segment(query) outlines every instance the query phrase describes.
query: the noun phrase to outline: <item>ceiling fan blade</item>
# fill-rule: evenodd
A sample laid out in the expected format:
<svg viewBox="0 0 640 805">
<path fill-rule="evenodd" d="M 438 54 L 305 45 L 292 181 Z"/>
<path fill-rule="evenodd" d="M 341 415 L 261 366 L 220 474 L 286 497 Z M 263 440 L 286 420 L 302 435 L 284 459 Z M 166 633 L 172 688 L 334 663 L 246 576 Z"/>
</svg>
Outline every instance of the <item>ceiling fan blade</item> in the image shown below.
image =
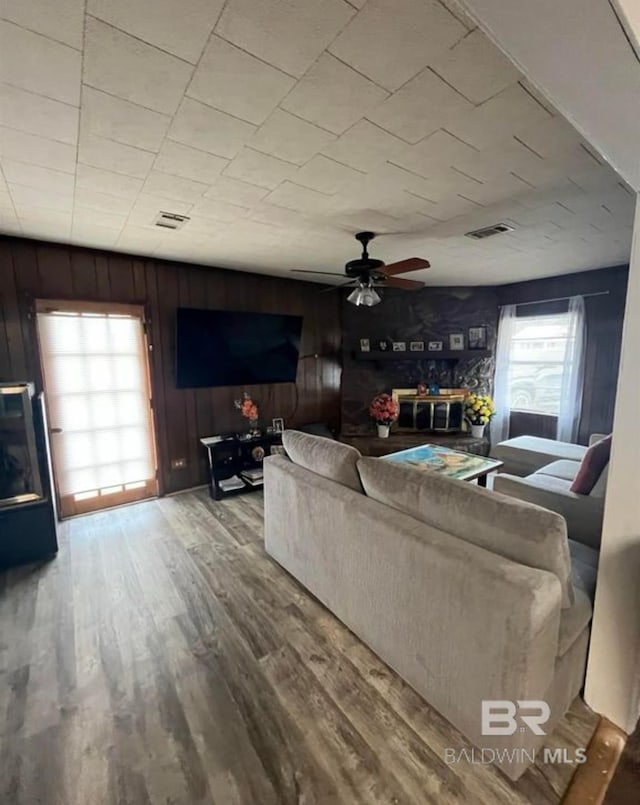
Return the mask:
<svg viewBox="0 0 640 805">
<path fill-rule="evenodd" d="M 384 266 L 379 269 L 379 272 L 388 276 L 429 268 L 430 264 L 428 260 L 413 257 Z"/>
<path fill-rule="evenodd" d="M 381 287 L 390 287 L 399 288 L 405 290 L 417 290 L 425 287 L 425 283 L 416 281 L 393 277 L 391 277 L 380 283 Z"/>
<path fill-rule="evenodd" d="M 328 288 L 324 289 L 319 293 L 326 293 L 343 288 L 347 286 L 356 284 L 358 281 L 357 277 L 347 282 L 331 286 Z"/>
<path fill-rule="evenodd" d="M 316 271 L 297 269 L 291 269 L 291 273 L 298 273 L 317 274 L 334 276 L 338 276 L 345 277 L 344 273 L 332 272 Z"/>
</svg>

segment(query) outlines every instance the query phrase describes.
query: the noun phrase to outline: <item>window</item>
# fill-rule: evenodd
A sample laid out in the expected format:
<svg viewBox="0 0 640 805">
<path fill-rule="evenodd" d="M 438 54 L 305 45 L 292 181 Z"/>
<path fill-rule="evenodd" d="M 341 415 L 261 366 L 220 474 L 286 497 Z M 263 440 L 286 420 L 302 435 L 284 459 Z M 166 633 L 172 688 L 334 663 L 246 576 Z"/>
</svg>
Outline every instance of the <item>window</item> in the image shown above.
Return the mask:
<svg viewBox="0 0 640 805">
<path fill-rule="evenodd" d="M 572 313 L 566 312 L 556 314 L 518 317 L 515 321 L 509 357 L 509 369 L 508 390 L 509 408 L 513 411 L 522 411 L 555 416 L 559 416 L 563 382 L 563 378 L 570 367 L 573 353 L 574 329 L 572 325 Z"/>
<path fill-rule="evenodd" d="M 525 302 L 520 310 L 513 304 L 502 306 L 498 329 L 494 394 L 497 412 L 491 428 L 492 441 L 497 442 L 508 438 L 511 424 L 511 412 L 518 411 L 557 417 L 556 438 L 562 441 L 573 442 L 577 440 L 581 415 L 586 343 L 586 321 L 584 299 L 580 296 L 568 298 L 568 310 L 557 309 L 541 314 L 526 315 Z M 556 298 L 545 303 L 562 301 Z"/>
</svg>

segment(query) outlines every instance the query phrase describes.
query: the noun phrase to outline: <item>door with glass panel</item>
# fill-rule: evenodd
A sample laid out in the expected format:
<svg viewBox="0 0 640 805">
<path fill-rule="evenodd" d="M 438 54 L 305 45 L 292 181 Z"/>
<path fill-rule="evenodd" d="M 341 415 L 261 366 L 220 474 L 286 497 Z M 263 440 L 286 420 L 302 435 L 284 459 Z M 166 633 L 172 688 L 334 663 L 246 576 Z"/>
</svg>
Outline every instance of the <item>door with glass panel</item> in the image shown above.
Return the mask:
<svg viewBox="0 0 640 805">
<path fill-rule="evenodd" d="M 138 306 L 49 301 L 39 300 L 37 304 L 37 325 L 50 430 L 54 472 L 61 516 L 69 516 L 147 498 L 157 494 L 156 465 L 147 346 L 144 327 L 144 309 Z"/>
</svg>

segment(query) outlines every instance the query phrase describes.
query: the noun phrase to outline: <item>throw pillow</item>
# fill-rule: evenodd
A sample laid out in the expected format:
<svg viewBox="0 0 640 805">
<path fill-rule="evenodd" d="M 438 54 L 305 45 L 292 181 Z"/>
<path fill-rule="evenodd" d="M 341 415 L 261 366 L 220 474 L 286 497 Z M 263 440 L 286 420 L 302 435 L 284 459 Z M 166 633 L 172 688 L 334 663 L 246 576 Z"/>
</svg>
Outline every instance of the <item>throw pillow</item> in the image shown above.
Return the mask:
<svg viewBox="0 0 640 805">
<path fill-rule="evenodd" d="M 589 495 L 609 462 L 611 446 L 612 436 L 610 435 L 593 444 L 586 452 L 582 460 L 577 473 L 571 485 L 570 491 L 578 494 Z"/>
</svg>

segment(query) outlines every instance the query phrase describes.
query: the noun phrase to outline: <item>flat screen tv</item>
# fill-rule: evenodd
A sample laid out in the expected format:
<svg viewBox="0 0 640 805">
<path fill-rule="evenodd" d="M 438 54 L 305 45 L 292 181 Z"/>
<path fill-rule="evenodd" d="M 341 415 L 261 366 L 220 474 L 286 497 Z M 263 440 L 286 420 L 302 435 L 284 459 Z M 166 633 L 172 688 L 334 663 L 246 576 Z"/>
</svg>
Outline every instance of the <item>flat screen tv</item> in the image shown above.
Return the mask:
<svg viewBox="0 0 640 805">
<path fill-rule="evenodd" d="M 302 322 L 301 316 L 183 308 L 178 308 L 176 332 L 176 383 L 178 388 L 187 388 L 295 382 L 296 378 Z"/>
</svg>

